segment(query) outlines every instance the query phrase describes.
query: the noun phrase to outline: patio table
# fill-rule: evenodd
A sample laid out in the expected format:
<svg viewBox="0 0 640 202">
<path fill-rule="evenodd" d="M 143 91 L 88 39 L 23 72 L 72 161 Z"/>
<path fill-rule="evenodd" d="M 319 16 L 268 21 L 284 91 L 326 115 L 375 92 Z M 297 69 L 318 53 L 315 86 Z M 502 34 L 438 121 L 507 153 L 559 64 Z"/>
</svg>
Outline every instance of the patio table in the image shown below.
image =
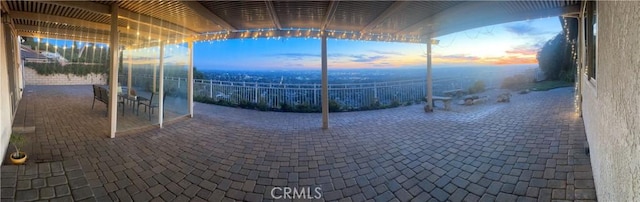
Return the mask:
<svg viewBox="0 0 640 202">
<path fill-rule="evenodd" d="M 135 106 L 137 105 L 139 101 L 147 99 L 140 96 L 134 96 L 126 94 L 119 94 L 119 95 L 123 100 L 128 102 L 130 104 L 132 109 L 132 114 L 136 108 Z"/>
</svg>

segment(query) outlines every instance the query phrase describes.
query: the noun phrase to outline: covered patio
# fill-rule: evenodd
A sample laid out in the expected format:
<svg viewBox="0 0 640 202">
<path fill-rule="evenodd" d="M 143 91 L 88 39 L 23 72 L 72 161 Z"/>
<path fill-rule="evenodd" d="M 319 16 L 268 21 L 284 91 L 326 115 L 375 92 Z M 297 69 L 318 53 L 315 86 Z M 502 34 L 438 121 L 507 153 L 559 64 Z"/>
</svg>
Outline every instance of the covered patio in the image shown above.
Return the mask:
<svg viewBox="0 0 640 202">
<path fill-rule="evenodd" d="M 22 166 L 2 166 L 2 199 L 21 201 L 47 199 L 101 201 L 258 201 L 278 199 L 282 192 L 273 192 L 274 187 L 321 187 L 321 200 L 430 201 L 504 201 L 597 200 L 589 159 L 584 150 L 585 135 L 582 119 L 575 111 L 573 88 L 513 96 L 511 104 L 481 106 L 465 112 L 440 111 L 426 115 L 421 105 L 373 111 L 332 114 L 329 120 L 326 42 L 327 38 L 416 43 L 427 45 L 427 106 L 431 106 L 431 44 L 437 43 L 436 37 L 462 30 L 499 23 L 558 15 L 577 16 L 582 6 L 580 1 L 510 2 L 337 2 L 218 2 L 170 1 L 151 6 L 144 1 L 113 2 L 109 1 L 63 2 L 1 1 L 4 36 L 25 36 L 105 43 L 110 46 L 109 89 L 134 88 L 131 77 L 138 64 L 153 71 L 153 84 L 142 86 L 144 97 L 154 93 L 162 98 L 171 88 L 164 73 L 172 67 L 187 79 L 186 89 L 173 94 L 174 105 L 164 106 L 165 99 L 158 99 L 158 110 L 150 122 L 140 122 L 142 116 L 131 116 L 128 106 L 123 117 L 117 105 L 117 90 L 110 91 L 110 106 L 105 110 L 103 103 L 91 110 L 91 86 L 21 86 L 12 81 L 9 91 L 16 93 L 11 102 L 15 116 L 8 114 L 14 126 L 35 129 L 26 134 L 30 144 L 24 148 L 29 154 L 30 163 Z M 263 112 L 193 103 L 193 43 L 200 41 L 220 41 L 230 39 L 282 38 L 303 37 L 320 39 L 322 58 L 322 114 Z M 171 64 L 163 61 L 172 48 L 187 50 L 177 53 L 182 61 Z M 7 51 L 7 58 L 16 57 Z"/>
<path fill-rule="evenodd" d="M 153 74 L 152 83 L 137 88 L 155 96 L 158 113 L 147 123 L 132 124 L 117 117 L 119 93 L 130 97 L 135 95 L 129 91 L 110 91 L 108 113 L 110 120 L 109 136 L 113 138 L 119 133 L 147 126 L 163 126 L 164 121 L 186 116 L 193 117 L 193 42 L 215 42 L 231 39 L 286 38 L 295 37 L 321 39 L 321 44 L 321 99 L 322 116 L 318 124 L 325 129 L 329 129 L 329 109 L 327 39 L 378 41 L 426 44 L 426 90 L 427 111 L 432 111 L 433 91 L 431 56 L 431 46 L 438 43 L 436 37 L 459 31 L 483 26 L 528 19 L 562 15 L 576 18 L 581 10 L 581 1 L 519 2 L 515 1 L 481 2 L 412 1 L 348 2 L 333 1 L 321 2 L 269 1 L 261 2 L 213 2 L 181 1 L 162 2 L 155 5 L 142 1 L 78 1 L 74 2 L 58 1 L 35 2 L 31 1 L 5 1 L 1 3 L 10 37 L 22 36 L 70 40 L 86 42 L 75 47 L 67 44 L 59 48 L 91 48 L 89 43 L 103 43 L 109 51 L 109 89 L 134 88 L 131 77 Z M 173 109 L 177 116 L 165 117 L 165 98 L 168 93 L 171 97 L 183 99 Z M 177 75 L 186 81 L 186 89 L 174 91 L 175 87 L 165 78 Z M 468 18 L 475 15 L 479 20 Z M 8 44 L 17 47 L 15 43 Z"/>
<path fill-rule="evenodd" d="M 109 125 L 104 115 L 91 110 L 92 93 L 82 90 L 85 86 L 28 86 L 24 101 L 18 111 L 33 110 L 27 114 L 35 122 L 35 132 L 28 136 L 31 144 L 24 149 L 31 155 L 28 166 L 2 166 L 2 198 L 19 200 L 44 199 L 51 197 L 76 200 L 87 199 L 101 201 L 158 200 L 173 201 L 198 200 L 202 201 L 237 200 L 255 201 L 272 200 L 271 189 L 278 186 L 306 186 L 321 187 L 324 201 L 343 199 L 387 201 L 395 198 L 401 201 L 457 201 L 464 200 L 477 201 L 596 200 L 595 191 L 588 157 L 584 152 L 585 135 L 582 120 L 574 111 L 572 88 L 566 88 L 514 96 L 508 105 L 487 105 L 465 112 L 440 112 L 426 115 L 418 105 L 392 109 L 335 114 L 331 120 L 332 130 L 322 130 L 314 125 L 320 114 L 263 112 L 197 103 L 194 118 L 168 124 L 162 129 L 147 129 L 113 139 L 107 138 Z M 47 196 L 46 187 L 60 187 L 62 192 Z M 69 178 L 58 184 L 51 184 L 57 175 Z M 46 180 L 46 185 L 37 185 L 38 179 Z M 246 121 L 249 116 L 263 121 Z M 71 192 L 63 192 L 68 186 Z"/>
</svg>

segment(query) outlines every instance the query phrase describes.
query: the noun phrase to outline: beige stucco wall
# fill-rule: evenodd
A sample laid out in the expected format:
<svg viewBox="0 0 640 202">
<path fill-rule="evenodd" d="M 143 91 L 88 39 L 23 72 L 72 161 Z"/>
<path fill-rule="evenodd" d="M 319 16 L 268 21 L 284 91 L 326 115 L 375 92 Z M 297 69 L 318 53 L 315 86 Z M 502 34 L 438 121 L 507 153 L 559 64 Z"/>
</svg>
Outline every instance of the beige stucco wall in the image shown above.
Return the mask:
<svg viewBox="0 0 640 202">
<path fill-rule="evenodd" d="M 0 153 L 2 157 L 0 163 L 4 161 L 5 153 L 8 145 L 8 141 L 10 136 L 11 131 L 12 119 L 11 121 L 12 113 L 9 92 L 9 87 L 8 78 L 6 52 L 5 45 L 4 26 L 0 26 Z M 4 16 L 0 17 L 4 19 Z"/>
<path fill-rule="evenodd" d="M 640 2 L 607 2 L 600 1 L 598 5 L 598 23 L 597 78 L 595 82 L 583 80 L 583 103 L 582 107 L 585 126 L 591 152 L 591 162 L 599 201 L 640 201 Z"/>
<path fill-rule="evenodd" d="M 70 75 L 65 74 L 43 75 L 39 75 L 33 68 L 24 67 L 24 77 L 26 85 L 78 85 L 99 84 L 103 85 L 106 84 L 106 74 L 91 74 L 84 76 Z"/>
</svg>

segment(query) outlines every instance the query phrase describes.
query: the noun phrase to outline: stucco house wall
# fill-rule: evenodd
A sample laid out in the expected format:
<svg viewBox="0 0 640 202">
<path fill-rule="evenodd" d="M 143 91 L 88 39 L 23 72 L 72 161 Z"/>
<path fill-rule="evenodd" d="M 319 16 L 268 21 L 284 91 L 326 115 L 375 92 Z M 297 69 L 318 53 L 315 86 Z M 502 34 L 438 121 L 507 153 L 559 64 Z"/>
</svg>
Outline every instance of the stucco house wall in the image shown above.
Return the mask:
<svg viewBox="0 0 640 202">
<path fill-rule="evenodd" d="M 0 153 L 3 158 L 0 159 L 0 163 L 5 160 L 4 157 L 6 152 L 11 132 L 12 116 L 12 110 L 10 98 L 9 93 L 9 84 L 8 73 L 7 69 L 9 64 L 7 64 L 5 46 L 5 33 L 4 26 L 0 25 Z M 0 18 L 4 18 L 4 16 L 0 17 Z"/>
<path fill-rule="evenodd" d="M 634 1 L 617 2 L 602 1 L 598 3 L 598 24 L 596 80 L 588 80 L 586 76 L 582 74 L 582 91 L 583 101 L 582 106 L 584 122 L 590 149 L 590 155 L 598 200 L 603 201 L 640 201 L 640 2 Z"/>
</svg>

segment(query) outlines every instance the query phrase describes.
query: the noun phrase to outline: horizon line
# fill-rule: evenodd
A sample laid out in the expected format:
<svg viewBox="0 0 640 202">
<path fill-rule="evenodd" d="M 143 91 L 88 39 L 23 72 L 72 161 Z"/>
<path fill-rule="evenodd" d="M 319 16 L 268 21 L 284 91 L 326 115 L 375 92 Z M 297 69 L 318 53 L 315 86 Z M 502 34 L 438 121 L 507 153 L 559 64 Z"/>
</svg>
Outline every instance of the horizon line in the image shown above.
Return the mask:
<svg viewBox="0 0 640 202">
<path fill-rule="evenodd" d="M 251 68 L 245 67 L 235 68 L 231 67 L 223 68 L 206 68 L 195 66 L 199 71 L 206 70 L 224 70 L 247 71 L 321 71 L 321 68 Z M 525 67 L 536 68 L 539 66 L 532 64 L 524 64 L 520 65 L 476 65 L 454 66 L 448 66 L 450 65 L 442 66 L 434 66 L 431 68 L 439 68 L 437 69 L 446 68 L 523 68 Z M 419 69 L 425 69 L 428 67 L 419 67 L 413 66 L 411 67 L 383 67 L 375 68 L 377 67 L 367 68 L 338 68 L 336 67 L 328 69 L 332 70 L 396 70 Z"/>
</svg>

